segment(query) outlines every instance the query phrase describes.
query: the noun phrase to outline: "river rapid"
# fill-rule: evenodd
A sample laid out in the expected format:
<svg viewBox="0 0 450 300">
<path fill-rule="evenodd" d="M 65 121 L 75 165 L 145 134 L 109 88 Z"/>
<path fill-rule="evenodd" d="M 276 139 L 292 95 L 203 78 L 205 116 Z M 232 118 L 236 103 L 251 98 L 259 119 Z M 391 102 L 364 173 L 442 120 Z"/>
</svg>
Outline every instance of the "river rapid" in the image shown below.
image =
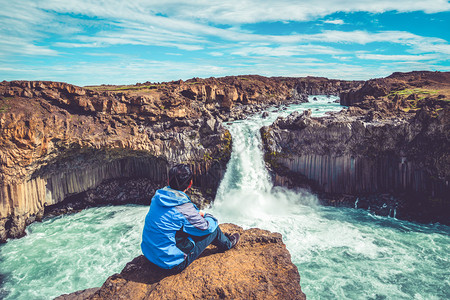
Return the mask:
<svg viewBox="0 0 450 300">
<path fill-rule="evenodd" d="M 450 299 L 450 227 L 437 224 L 427 225 L 376 216 L 367 211 L 358 209 L 326 207 L 318 205 L 317 197 L 305 190 L 293 191 L 278 187 L 273 187 L 264 163 L 259 128 L 272 123 L 278 115 L 286 115 L 293 111 L 311 109 L 314 116 L 322 116 L 328 111 L 339 111 L 342 107 L 333 102 L 336 97 L 316 96 L 316 101 L 310 95 L 310 103 L 270 109 L 269 117 L 254 116 L 248 119 L 227 124 L 233 138 L 233 152 L 213 206 L 209 210 L 222 222 L 232 222 L 245 228 L 256 227 L 281 233 L 294 262 L 299 269 L 302 289 L 309 299 Z M 123 206 L 92 208 L 75 214 L 49 218 L 40 223 L 34 223 L 27 228 L 27 236 L 0 246 L 0 299 L 51 299 L 59 295 L 101 285 L 108 276 L 120 271 L 128 261 L 141 254 L 140 243 L 144 220 L 149 207 L 128 205 Z"/>
</svg>

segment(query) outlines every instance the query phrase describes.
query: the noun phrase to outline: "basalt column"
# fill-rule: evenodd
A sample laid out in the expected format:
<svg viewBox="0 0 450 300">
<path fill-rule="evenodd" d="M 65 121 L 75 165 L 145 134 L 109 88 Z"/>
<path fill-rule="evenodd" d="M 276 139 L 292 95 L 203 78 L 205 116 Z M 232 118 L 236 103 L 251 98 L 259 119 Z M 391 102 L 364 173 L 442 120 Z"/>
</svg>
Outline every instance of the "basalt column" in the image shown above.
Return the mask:
<svg viewBox="0 0 450 300">
<path fill-rule="evenodd" d="M 446 135 L 448 127 L 442 119 L 430 117 L 426 122 L 421 116 L 405 118 L 390 118 L 374 121 L 367 121 L 361 118 L 349 116 L 343 113 L 330 117 L 310 118 L 311 111 L 301 114 L 295 113 L 286 118 L 280 118 L 272 125 L 261 129 L 264 144 L 266 161 L 271 168 L 275 183 L 280 185 L 309 187 L 320 193 L 323 202 L 328 204 L 354 206 L 361 208 L 369 208 L 381 214 L 427 222 L 434 221 L 448 223 L 450 189 L 448 183 L 450 178 L 448 172 L 449 144 Z"/>
</svg>

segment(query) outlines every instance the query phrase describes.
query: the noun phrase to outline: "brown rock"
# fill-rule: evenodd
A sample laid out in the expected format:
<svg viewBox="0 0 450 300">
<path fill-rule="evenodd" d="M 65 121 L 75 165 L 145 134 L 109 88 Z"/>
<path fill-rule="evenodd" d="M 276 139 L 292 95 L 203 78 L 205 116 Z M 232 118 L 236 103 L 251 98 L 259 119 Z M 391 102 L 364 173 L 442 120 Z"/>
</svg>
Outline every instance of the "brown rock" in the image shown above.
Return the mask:
<svg viewBox="0 0 450 300">
<path fill-rule="evenodd" d="M 178 274 L 172 274 L 168 271 L 160 269 L 151 263 L 143 256 L 138 257 L 126 265 L 120 274 L 115 274 L 108 278 L 101 288 L 92 295 L 87 294 L 86 298 L 70 298 L 70 294 L 61 299 L 89 299 L 93 300 L 108 299 L 241 299 L 306 299 L 299 284 L 300 278 L 297 268 L 291 261 L 290 255 L 282 241 L 280 234 L 258 229 L 243 230 L 242 228 L 232 224 L 222 224 L 221 227 L 224 232 L 240 232 L 241 240 L 236 247 L 220 254 L 214 246 L 209 246 L 202 255 L 183 271 Z"/>
<path fill-rule="evenodd" d="M 92 288 L 88 289 L 79 291 L 69 294 L 65 294 L 55 298 L 54 300 L 82 300 L 87 299 L 90 297 L 100 289 L 98 288 Z"/>
<path fill-rule="evenodd" d="M 230 141 L 223 139 L 225 131 L 220 125 L 221 119 L 242 119 L 256 111 L 250 107 L 244 110 L 240 107 L 293 101 L 292 90 L 296 90 L 298 95 L 313 92 L 321 92 L 335 95 L 358 84 L 353 82 L 310 77 L 302 78 L 268 78 L 260 76 L 248 75 L 178 81 L 159 84 L 148 83 L 131 86 L 99 86 L 88 89 L 60 82 L 38 81 L 2 81 L 0 85 L 0 243 L 7 238 L 22 236 L 24 226 L 33 220 L 33 215 L 42 213 L 45 207 L 57 204 L 69 197 L 97 187 L 106 180 L 122 177 L 149 178 L 155 182 L 164 182 L 168 165 L 181 162 L 190 162 L 196 171 L 194 181 L 196 187 L 214 192 L 224 172 L 229 155 Z M 207 130 L 212 136 L 201 136 L 202 112 L 209 109 L 217 121 Z M 219 160 L 219 167 L 210 169 Z"/>
</svg>

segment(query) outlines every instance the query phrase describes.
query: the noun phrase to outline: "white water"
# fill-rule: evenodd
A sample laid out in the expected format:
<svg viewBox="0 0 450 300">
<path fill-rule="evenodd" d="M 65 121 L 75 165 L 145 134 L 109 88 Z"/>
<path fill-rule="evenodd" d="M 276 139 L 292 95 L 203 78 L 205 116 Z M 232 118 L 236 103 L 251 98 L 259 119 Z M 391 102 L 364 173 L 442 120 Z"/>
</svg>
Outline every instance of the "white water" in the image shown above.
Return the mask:
<svg viewBox="0 0 450 300">
<path fill-rule="evenodd" d="M 272 122 L 277 115 L 273 112 L 270 118 L 265 120 L 256 117 L 229 125 L 233 138 L 233 153 L 214 205 L 210 210 L 223 222 L 233 222 L 246 228 L 257 227 L 280 232 L 300 273 L 302 289 L 310 299 L 450 299 L 449 227 L 438 225 L 422 225 L 373 215 L 363 210 L 317 206 L 317 198 L 306 191 L 295 192 L 273 187 L 264 166 L 260 145 L 259 128 Z M 140 236 L 148 207 L 138 206 L 120 206 L 89 209 L 76 214 L 46 220 L 42 223 L 34 223 L 27 229 L 28 235 L 20 240 L 11 240 L 0 248 L 0 299 L 50 299 L 61 294 L 101 285 L 109 275 L 120 271 L 126 263 L 139 254 Z M 320 101 L 290 107 L 288 111 L 311 107 L 314 115 L 323 114 L 324 110 L 336 110 L 341 108 L 324 97 L 318 97 Z"/>
</svg>

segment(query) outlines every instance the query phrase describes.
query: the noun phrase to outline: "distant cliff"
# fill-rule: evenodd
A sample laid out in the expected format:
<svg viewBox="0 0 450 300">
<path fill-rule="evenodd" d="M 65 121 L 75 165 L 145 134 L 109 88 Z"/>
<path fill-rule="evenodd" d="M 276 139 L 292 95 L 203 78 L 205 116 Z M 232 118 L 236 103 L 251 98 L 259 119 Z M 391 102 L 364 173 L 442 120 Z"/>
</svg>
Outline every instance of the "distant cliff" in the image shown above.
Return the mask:
<svg viewBox="0 0 450 300">
<path fill-rule="evenodd" d="M 442 99 L 449 99 L 450 83 L 450 72 L 413 71 L 405 73 L 397 72 L 385 78 L 372 79 L 364 82 L 359 85 L 344 91 L 340 95 L 340 104 L 348 106 L 368 100 L 379 99 L 384 97 L 389 98 L 404 98 L 417 96 L 416 99 L 407 99 L 410 100 L 417 100 L 417 97 L 426 96 L 433 96 L 436 92 L 436 96 L 442 95 Z"/>
<path fill-rule="evenodd" d="M 232 141 L 229 132 L 222 127 L 222 122 L 243 118 L 272 104 L 284 102 L 307 102 L 306 93 L 338 94 L 344 89 L 354 87 L 358 83 L 320 78 L 269 78 L 258 76 L 233 77 L 198 79 L 155 84 L 146 83 L 129 86 L 100 86 L 83 88 L 64 83 L 36 81 L 0 82 L 0 238 L 0 242 L 9 237 L 21 237 L 27 224 L 42 218 L 45 210 L 51 213 L 59 213 L 105 203 L 148 203 L 155 187 L 165 183 L 168 166 L 182 162 L 191 164 L 195 173 L 194 184 L 198 192 L 192 195 L 201 203 L 213 198 L 230 156 Z M 70 205 L 63 206 L 66 201 L 73 201 Z"/>
<path fill-rule="evenodd" d="M 284 299 L 306 299 L 299 284 L 300 278 L 297 268 L 291 261 L 290 255 L 282 241 L 281 235 L 258 229 L 243 230 L 239 227 L 231 224 L 222 224 L 221 227 L 224 232 L 240 232 L 241 240 L 236 247 L 223 253 L 218 253 L 214 246 L 209 246 L 201 256 L 186 269 L 177 275 L 173 275 L 152 265 L 144 256 L 139 256 L 127 264 L 120 274 L 115 274 L 109 277 L 101 288 L 94 288 L 60 296 L 55 300 L 108 299 L 131 299 L 135 300 L 146 299 Z"/>
</svg>

